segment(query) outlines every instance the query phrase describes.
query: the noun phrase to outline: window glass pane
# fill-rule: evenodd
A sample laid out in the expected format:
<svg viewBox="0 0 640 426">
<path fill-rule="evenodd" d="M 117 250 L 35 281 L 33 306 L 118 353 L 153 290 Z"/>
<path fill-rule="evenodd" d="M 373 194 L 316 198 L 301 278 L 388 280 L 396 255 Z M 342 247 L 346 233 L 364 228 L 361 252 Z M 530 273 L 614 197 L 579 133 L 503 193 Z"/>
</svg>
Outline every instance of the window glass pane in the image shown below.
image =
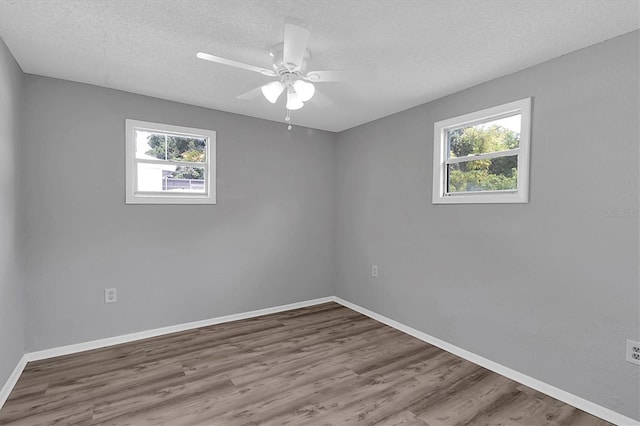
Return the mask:
<svg viewBox="0 0 640 426">
<path fill-rule="evenodd" d="M 518 148 L 519 146 L 521 119 L 521 114 L 511 116 L 470 126 L 447 131 L 448 145 L 448 157 L 453 158 L 492 152 L 498 152 Z"/>
<path fill-rule="evenodd" d="M 205 168 L 197 168 L 145 163 L 140 161 L 137 166 L 137 188 L 138 192 L 174 192 L 205 193 Z"/>
<path fill-rule="evenodd" d="M 196 138 L 160 133 L 142 131 L 138 130 L 136 133 L 136 158 L 141 159 L 155 159 L 175 161 L 184 161 L 202 163 L 206 163 L 206 138 Z"/>
<path fill-rule="evenodd" d="M 447 193 L 505 190 L 517 190 L 517 155 L 488 159 L 466 161 L 447 165 Z"/>
</svg>

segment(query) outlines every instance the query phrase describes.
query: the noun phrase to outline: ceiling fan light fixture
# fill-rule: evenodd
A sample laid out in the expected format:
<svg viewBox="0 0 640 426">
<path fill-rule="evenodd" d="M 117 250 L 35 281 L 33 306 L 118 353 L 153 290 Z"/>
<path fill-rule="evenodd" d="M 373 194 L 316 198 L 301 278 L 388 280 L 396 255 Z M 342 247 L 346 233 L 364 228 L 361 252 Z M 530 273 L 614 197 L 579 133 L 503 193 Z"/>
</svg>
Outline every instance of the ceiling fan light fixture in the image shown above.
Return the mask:
<svg viewBox="0 0 640 426">
<path fill-rule="evenodd" d="M 287 94 L 287 101 L 286 108 L 291 111 L 300 109 L 304 106 L 303 102 L 295 91 L 288 91 Z"/>
<path fill-rule="evenodd" d="M 275 103 L 283 91 L 285 86 L 279 81 L 275 81 L 262 86 L 261 90 L 265 98 L 271 103 Z"/>
<path fill-rule="evenodd" d="M 315 89 L 314 85 L 303 80 L 298 80 L 293 83 L 293 87 L 295 91 L 298 95 L 301 101 L 305 102 L 311 99 L 315 93 Z"/>
</svg>

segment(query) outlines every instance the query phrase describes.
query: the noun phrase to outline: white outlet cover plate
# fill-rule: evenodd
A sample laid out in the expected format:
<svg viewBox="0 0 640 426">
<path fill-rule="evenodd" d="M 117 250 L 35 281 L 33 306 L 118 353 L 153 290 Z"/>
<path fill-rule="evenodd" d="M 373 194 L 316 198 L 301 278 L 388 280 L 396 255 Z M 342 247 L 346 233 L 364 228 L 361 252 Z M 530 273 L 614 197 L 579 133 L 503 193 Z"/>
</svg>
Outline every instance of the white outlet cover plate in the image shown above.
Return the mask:
<svg viewBox="0 0 640 426">
<path fill-rule="evenodd" d="M 104 303 L 113 303 L 117 302 L 117 289 L 115 288 L 109 288 L 104 290 Z"/>
<path fill-rule="evenodd" d="M 629 362 L 640 365 L 640 342 L 629 340 L 627 340 L 626 356 L 626 360 Z"/>
</svg>

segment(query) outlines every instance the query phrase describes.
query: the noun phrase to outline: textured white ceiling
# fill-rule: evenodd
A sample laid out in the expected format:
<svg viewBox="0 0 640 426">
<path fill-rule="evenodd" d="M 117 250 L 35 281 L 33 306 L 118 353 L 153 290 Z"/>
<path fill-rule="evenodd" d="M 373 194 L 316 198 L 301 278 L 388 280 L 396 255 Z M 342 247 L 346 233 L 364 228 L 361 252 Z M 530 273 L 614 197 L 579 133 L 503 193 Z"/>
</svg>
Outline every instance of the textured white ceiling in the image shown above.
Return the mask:
<svg viewBox="0 0 640 426">
<path fill-rule="evenodd" d="M 237 100 L 237 96 L 269 81 L 270 77 L 195 59 L 195 52 L 200 51 L 269 68 L 268 48 L 282 41 L 284 21 L 307 27 L 311 32 L 309 69 L 338 69 L 377 66 L 377 79 L 371 82 L 321 84 L 317 88 L 334 102 L 325 108 L 310 103 L 292 115 L 294 124 L 332 131 L 340 131 L 420 104 L 639 28 L 640 22 L 640 0 L 45 0 L 0 0 L 0 34 L 25 72 L 102 86 L 282 122 L 285 112 L 283 96 L 275 106 L 260 97 L 250 100 Z"/>
</svg>

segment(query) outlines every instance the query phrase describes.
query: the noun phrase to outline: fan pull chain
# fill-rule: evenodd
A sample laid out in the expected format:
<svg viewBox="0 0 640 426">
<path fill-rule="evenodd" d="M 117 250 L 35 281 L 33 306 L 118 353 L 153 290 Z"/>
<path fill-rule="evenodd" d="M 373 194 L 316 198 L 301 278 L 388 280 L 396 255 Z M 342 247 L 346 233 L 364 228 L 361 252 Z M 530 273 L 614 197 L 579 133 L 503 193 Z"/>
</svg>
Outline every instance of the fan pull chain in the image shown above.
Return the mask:
<svg viewBox="0 0 640 426">
<path fill-rule="evenodd" d="M 292 126 L 290 122 L 291 120 L 291 111 L 287 109 L 287 113 L 285 117 L 285 121 L 289 123 L 287 127 L 287 130 L 292 130 Z"/>
</svg>

